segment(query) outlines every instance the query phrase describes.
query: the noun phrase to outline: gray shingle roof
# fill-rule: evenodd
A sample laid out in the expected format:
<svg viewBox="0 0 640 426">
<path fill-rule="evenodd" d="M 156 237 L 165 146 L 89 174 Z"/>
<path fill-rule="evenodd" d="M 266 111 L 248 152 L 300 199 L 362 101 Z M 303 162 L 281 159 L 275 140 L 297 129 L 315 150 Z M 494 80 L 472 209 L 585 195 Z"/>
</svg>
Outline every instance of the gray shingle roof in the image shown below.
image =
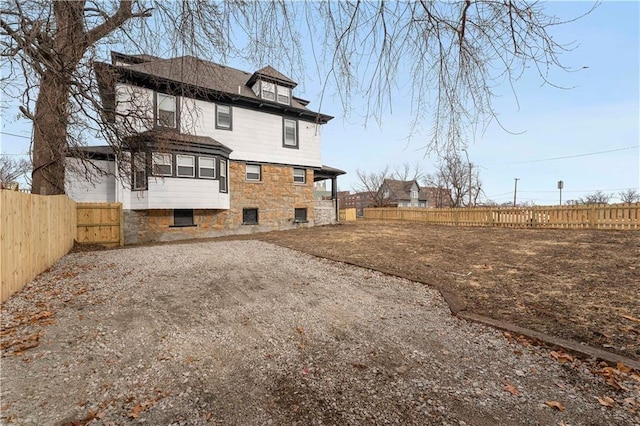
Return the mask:
<svg viewBox="0 0 640 426">
<path fill-rule="evenodd" d="M 248 84 L 252 76 L 261 73 L 287 82 L 294 87 L 296 83 L 269 66 L 264 68 L 253 75 L 244 71 L 200 59 L 193 56 L 184 56 L 170 59 L 150 59 L 144 62 L 128 65 L 121 67 L 132 71 L 177 82 L 185 83 L 193 87 L 207 89 L 254 99 L 259 99 Z M 308 110 L 303 102 L 299 102 L 296 98 L 292 98 L 291 107 Z"/>
</svg>

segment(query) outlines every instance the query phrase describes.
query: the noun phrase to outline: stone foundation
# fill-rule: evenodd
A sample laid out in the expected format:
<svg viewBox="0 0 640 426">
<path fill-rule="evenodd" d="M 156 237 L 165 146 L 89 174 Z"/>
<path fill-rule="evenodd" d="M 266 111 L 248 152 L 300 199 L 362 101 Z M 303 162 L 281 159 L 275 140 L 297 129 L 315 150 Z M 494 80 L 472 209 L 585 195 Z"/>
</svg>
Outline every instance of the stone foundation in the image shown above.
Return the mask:
<svg viewBox="0 0 640 426">
<path fill-rule="evenodd" d="M 173 211 L 168 209 L 124 211 L 125 229 L 125 244 L 130 244 L 223 236 L 233 234 L 243 234 L 335 223 L 335 214 L 332 201 L 313 201 L 313 170 L 307 170 L 306 183 L 302 184 L 293 182 L 293 167 L 273 165 L 262 165 L 262 178 L 260 182 L 245 181 L 245 162 L 230 162 L 229 167 L 230 210 L 194 209 L 194 226 L 182 227 L 173 227 Z M 242 225 L 243 208 L 258 208 L 259 221 L 257 225 Z M 307 223 L 294 223 L 294 208 L 307 208 Z"/>
</svg>

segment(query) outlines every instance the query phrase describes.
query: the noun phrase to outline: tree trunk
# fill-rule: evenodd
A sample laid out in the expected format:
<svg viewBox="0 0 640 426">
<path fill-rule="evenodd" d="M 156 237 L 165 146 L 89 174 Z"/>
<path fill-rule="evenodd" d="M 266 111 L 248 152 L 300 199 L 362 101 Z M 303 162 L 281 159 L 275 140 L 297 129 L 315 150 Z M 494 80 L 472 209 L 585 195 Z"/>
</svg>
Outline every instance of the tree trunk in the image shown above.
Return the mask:
<svg viewBox="0 0 640 426">
<path fill-rule="evenodd" d="M 63 74 L 49 70 L 42 76 L 38 97 L 37 96 L 34 122 L 32 192 L 36 194 L 49 195 L 64 194 L 65 160 L 67 148 L 68 103 L 70 92 L 68 78 Z"/>
</svg>

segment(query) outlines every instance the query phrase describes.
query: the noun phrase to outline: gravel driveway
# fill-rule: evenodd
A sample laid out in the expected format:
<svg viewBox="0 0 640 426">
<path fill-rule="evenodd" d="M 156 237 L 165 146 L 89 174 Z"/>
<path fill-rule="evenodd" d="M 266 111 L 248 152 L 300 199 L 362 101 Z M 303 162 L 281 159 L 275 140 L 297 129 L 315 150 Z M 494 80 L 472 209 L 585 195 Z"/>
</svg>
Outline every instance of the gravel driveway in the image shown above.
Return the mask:
<svg viewBox="0 0 640 426">
<path fill-rule="evenodd" d="M 2 306 L 2 422 L 24 424 L 118 424 L 144 422 L 148 424 L 427 424 L 472 425 L 521 424 L 567 425 L 640 424 L 638 414 L 631 411 L 640 394 L 633 381 L 616 390 L 578 361 L 561 364 L 546 351 L 506 337 L 500 332 L 454 318 L 435 289 L 367 270 L 315 258 L 292 250 L 257 241 L 228 241 L 143 247 L 68 255 Z"/>
</svg>

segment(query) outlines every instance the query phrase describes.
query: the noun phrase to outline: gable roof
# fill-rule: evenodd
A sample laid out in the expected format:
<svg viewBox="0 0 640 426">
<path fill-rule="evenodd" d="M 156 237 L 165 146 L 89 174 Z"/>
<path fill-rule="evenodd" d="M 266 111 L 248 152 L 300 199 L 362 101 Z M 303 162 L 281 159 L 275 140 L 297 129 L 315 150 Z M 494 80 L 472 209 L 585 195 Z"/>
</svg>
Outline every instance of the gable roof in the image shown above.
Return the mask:
<svg viewBox="0 0 640 426">
<path fill-rule="evenodd" d="M 271 80 L 277 80 L 289 87 L 295 87 L 297 84 L 270 66 L 265 67 L 253 74 L 240 70 L 197 58 L 190 55 L 167 59 L 159 58 L 148 55 L 127 55 L 113 52 L 112 59 L 116 64 L 96 63 L 96 71 L 106 73 L 106 69 L 116 70 L 119 74 L 121 80 L 127 81 L 134 80 L 148 86 L 159 86 L 192 96 L 205 98 L 210 97 L 250 104 L 255 107 L 264 108 L 286 112 L 308 119 L 317 120 L 321 123 L 326 123 L 334 117 L 311 111 L 306 106 L 309 102 L 299 98 L 292 96 L 290 105 L 280 104 L 276 102 L 258 98 L 249 85 L 252 78 L 264 76 Z"/>
<path fill-rule="evenodd" d="M 246 85 L 253 85 L 254 82 L 261 78 L 288 87 L 295 88 L 298 84 L 269 65 L 259 70 L 254 73 L 248 81 Z"/>
<path fill-rule="evenodd" d="M 412 186 L 418 183 L 414 180 L 405 181 L 390 179 L 384 179 L 383 183 L 381 187 L 388 188 L 391 194 L 389 198 L 393 200 L 407 200 L 411 199 L 411 194 L 410 194 Z"/>
</svg>

